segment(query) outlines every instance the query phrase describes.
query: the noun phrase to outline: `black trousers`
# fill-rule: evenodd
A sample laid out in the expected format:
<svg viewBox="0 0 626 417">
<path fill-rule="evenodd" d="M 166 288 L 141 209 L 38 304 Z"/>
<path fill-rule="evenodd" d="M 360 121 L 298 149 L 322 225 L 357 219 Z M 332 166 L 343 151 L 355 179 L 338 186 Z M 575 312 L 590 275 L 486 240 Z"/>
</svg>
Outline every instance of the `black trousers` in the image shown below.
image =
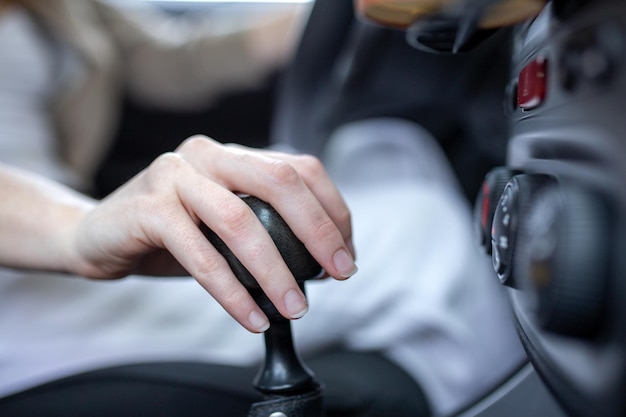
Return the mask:
<svg viewBox="0 0 626 417">
<path fill-rule="evenodd" d="M 260 394 L 251 386 L 258 367 L 245 368 L 189 362 L 171 362 L 127 365 L 92 371 L 45 384 L 11 396 L 0 399 L 0 417 L 142 417 L 245 417 L 251 404 L 261 399 Z M 306 363 L 325 386 L 324 398 L 326 417 L 418 417 L 430 415 L 427 401 L 419 386 L 402 370 L 378 354 L 335 351 L 306 359 Z"/>
</svg>

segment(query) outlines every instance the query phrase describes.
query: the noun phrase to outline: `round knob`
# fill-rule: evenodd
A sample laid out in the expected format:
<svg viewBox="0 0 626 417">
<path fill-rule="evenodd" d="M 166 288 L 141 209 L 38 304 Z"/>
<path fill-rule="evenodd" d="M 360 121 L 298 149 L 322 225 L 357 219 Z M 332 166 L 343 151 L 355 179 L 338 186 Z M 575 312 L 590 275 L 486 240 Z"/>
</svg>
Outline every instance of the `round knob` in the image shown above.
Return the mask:
<svg viewBox="0 0 626 417">
<path fill-rule="evenodd" d="M 484 179 L 475 202 L 474 209 L 474 223 L 480 247 L 488 254 L 491 254 L 491 230 L 495 211 L 499 200 L 507 183 L 514 174 L 511 170 L 505 167 L 497 167 L 488 172 Z"/>
<path fill-rule="evenodd" d="M 270 204 L 253 196 L 243 195 L 242 199 L 253 211 L 268 232 L 288 267 L 298 282 L 319 277 L 322 272 L 322 268 L 312 256 L 301 241 L 295 235 L 282 218 Z M 251 274 L 241 263 L 222 240 L 203 223 L 200 228 L 213 246 L 224 256 L 233 272 L 242 283 L 249 289 L 257 289 L 261 287 Z"/>
<path fill-rule="evenodd" d="M 513 262 L 516 242 L 520 220 L 527 214 L 533 194 L 542 187 L 551 181 L 551 177 L 538 174 L 521 174 L 513 177 L 508 181 L 495 209 L 491 231 L 492 260 L 494 268 L 501 282 L 512 287 L 516 286 L 513 271 Z"/>
<path fill-rule="evenodd" d="M 593 193 L 571 185 L 560 184 L 548 188 L 538 194 L 522 227 L 516 265 L 516 273 L 531 290 L 535 297 L 534 308 L 538 322 L 545 329 L 561 334 L 586 337 L 593 336 L 599 328 L 604 313 L 610 261 L 610 213 L 604 200 Z"/>
</svg>

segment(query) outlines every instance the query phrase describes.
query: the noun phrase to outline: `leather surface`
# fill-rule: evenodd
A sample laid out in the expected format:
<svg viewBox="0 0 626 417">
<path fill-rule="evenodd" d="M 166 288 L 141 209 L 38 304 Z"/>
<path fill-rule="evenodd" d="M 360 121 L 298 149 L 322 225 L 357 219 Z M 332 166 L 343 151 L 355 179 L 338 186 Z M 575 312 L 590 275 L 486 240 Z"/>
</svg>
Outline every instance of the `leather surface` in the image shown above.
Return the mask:
<svg viewBox="0 0 626 417">
<path fill-rule="evenodd" d="M 287 417 L 323 417 L 323 387 L 319 387 L 313 391 L 298 395 L 278 396 L 269 396 L 263 401 L 255 403 L 251 406 L 248 417 L 269 417 L 274 413 L 282 413 Z"/>
</svg>

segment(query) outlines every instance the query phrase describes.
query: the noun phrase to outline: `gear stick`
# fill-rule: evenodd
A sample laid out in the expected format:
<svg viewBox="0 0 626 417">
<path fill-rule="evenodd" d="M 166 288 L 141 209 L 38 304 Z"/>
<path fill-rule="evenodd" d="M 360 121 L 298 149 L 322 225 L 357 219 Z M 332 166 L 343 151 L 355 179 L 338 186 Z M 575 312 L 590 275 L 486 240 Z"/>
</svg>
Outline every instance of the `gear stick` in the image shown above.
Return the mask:
<svg viewBox="0 0 626 417">
<path fill-rule="evenodd" d="M 268 398 L 291 398 L 290 416 L 300 415 L 313 416 L 310 411 L 293 413 L 294 409 L 293 398 L 316 392 L 320 398 L 321 386 L 312 372 L 302 362 L 294 347 L 290 321 L 280 314 L 252 276 L 219 237 L 204 225 L 200 225 L 202 230 L 212 244 L 223 255 L 234 273 L 268 317 L 271 327 L 264 333 L 266 352 L 265 359 L 253 383 L 256 388 Z M 272 238 L 282 256 L 302 290 L 304 291 L 304 281 L 321 276 L 322 269 L 271 205 L 253 196 L 241 196 L 242 200 L 252 209 Z"/>
</svg>

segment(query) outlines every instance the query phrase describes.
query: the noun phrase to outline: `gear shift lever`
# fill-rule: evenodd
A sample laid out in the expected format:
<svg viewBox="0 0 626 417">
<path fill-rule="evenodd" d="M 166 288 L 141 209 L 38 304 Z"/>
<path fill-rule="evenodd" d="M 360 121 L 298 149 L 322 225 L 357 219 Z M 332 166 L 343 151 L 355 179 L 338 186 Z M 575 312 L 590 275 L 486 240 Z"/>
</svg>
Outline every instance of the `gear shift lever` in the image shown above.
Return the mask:
<svg viewBox="0 0 626 417">
<path fill-rule="evenodd" d="M 274 399 L 282 397 L 289 398 L 315 392 L 319 394 L 322 388 L 311 371 L 304 365 L 294 348 L 290 321 L 280 314 L 262 290 L 256 281 L 219 237 L 204 225 L 200 228 L 213 245 L 224 256 L 235 275 L 246 288 L 268 317 L 271 326 L 265 333 L 266 357 L 253 383 L 256 388 L 265 395 Z M 276 211 L 267 203 L 255 197 L 243 195 L 242 199 L 251 208 L 269 233 L 300 287 L 304 291 L 304 281 L 321 276 L 322 269 Z M 315 416 L 309 411 L 301 415 Z M 291 410 L 294 411 L 292 400 Z"/>
</svg>

